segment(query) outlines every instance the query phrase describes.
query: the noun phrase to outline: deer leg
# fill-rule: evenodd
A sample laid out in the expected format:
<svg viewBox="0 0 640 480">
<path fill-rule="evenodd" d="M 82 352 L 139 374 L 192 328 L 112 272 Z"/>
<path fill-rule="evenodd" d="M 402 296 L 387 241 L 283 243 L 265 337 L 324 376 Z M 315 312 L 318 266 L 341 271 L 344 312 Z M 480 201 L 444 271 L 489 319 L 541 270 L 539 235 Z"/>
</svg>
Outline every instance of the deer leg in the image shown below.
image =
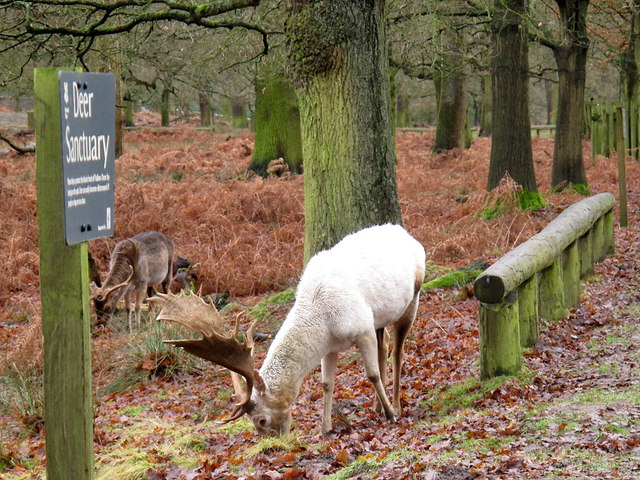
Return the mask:
<svg viewBox="0 0 640 480">
<path fill-rule="evenodd" d="M 146 291 L 146 287 L 141 287 L 143 288 L 136 289 L 136 293 L 135 310 L 134 308 L 137 326 L 140 327 L 141 319 L 141 307 L 143 302 L 146 298 L 147 293 Z"/>
<path fill-rule="evenodd" d="M 387 368 L 389 335 L 385 327 L 380 329 L 376 330 L 378 353 L 378 359 L 379 371 L 382 384 L 386 387 Z M 374 411 L 377 413 L 383 413 L 382 404 L 376 392 L 374 400 Z"/>
<path fill-rule="evenodd" d="M 404 346 L 404 342 L 410 330 L 417 313 L 419 294 L 415 294 L 414 298 L 398 321 L 394 325 L 394 343 L 392 355 L 393 363 L 393 407 L 397 415 L 400 415 L 401 410 L 400 399 L 400 380 L 403 362 Z"/>
<path fill-rule="evenodd" d="M 337 352 L 333 352 L 327 354 L 321 361 L 323 397 L 322 433 L 325 434 L 332 430 L 332 409 L 334 388 L 338 354 Z"/>
<path fill-rule="evenodd" d="M 124 300 L 126 314 L 129 327 L 129 331 L 131 331 L 131 312 L 130 293 L 128 289 L 128 287 L 124 287 L 127 289 L 123 296 L 123 302 Z"/>
<path fill-rule="evenodd" d="M 396 415 L 386 395 L 384 386 L 381 380 L 378 362 L 378 356 L 377 339 L 375 331 L 368 332 L 358 339 L 356 343 L 360 351 L 366 374 L 373 385 L 377 395 L 381 402 L 383 410 L 387 419 L 393 423 L 396 419 Z"/>
</svg>

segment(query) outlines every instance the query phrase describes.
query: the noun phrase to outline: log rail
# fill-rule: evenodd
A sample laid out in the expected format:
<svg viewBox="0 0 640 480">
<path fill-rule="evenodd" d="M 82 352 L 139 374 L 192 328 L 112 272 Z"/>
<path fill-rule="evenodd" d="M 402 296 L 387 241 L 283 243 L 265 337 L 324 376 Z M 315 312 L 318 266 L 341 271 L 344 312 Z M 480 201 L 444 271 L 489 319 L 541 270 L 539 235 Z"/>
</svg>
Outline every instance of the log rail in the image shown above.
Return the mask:
<svg viewBox="0 0 640 480">
<path fill-rule="evenodd" d="M 539 320 L 554 321 L 564 316 L 568 309 L 578 307 L 580 300 L 581 279 L 592 274 L 594 264 L 614 252 L 613 219 L 614 196 L 609 193 L 602 193 L 587 198 L 568 207 L 541 231 L 499 259 L 479 276 L 474 282 L 474 293 L 479 302 L 480 369 L 482 378 L 517 374 L 522 364 L 522 348 L 530 347 L 537 341 Z"/>
</svg>

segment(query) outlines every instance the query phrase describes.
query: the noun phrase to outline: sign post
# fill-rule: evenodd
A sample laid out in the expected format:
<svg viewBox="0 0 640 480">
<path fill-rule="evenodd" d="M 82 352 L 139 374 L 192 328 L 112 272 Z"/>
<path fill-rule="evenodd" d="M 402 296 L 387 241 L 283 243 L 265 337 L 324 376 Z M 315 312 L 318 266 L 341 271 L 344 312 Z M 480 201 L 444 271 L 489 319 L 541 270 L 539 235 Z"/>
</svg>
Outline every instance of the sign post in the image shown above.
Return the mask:
<svg viewBox="0 0 640 480">
<path fill-rule="evenodd" d="M 34 70 L 37 208 L 39 236 L 42 315 L 47 476 L 48 480 L 90 480 L 94 478 L 93 440 L 93 411 L 91 387 L 91 364 L 88 253 L 86 240 L 113 234 L 113 144 L 115 119 L 115 95 L 101 83 L 95 91 L 93 82 L 83 77 L 88 74 L 45 68 Z M 99 134 L 91 123 L 94 118 L 104 118 L 111 126 Z M 80 88 L 74 92 L 72 83 L 67 86 L 69 96 L 65 101 L 62 82 L 80 81 Z M 115 85 L 112 74 L 101 74 L 110 81 Z"/>
</svg>

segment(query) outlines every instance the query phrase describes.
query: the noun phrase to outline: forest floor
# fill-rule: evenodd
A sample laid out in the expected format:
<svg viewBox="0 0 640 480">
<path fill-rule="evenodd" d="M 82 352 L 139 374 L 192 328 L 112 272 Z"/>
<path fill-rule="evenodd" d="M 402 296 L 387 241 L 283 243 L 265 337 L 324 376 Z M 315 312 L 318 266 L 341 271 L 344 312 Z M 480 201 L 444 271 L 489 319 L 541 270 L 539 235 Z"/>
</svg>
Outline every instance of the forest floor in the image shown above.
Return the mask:
<svg viewBox="0 0 640 480">
<path fill-rule="evenodd" d="M 93 336 L 94 437 L 97 479 L 315 479 L 319 478 L 528 479 L 640 479 L 640 165 L 628 160 L 629 228 L 619 228 L 616 208 L 615 253 L 596 266 L 594 277 L 585 282 L 580 305 L 560 321 L 541 325 L 540 341 L 524 352 L 524 370 L 519 376 L 480 382 L 478 360 L 478 303 L 465 288 L 436 289 L 423 294 L 412 333 L 406 343 L 406 362 L 403 370 L 402 417 L 392 426 L 372 412 L 372 390 L 355 349 L 341 354 L 336 386 L 333 434 L 319 435 L 322 395 L 318 368 L 306 378 L 293 409 L 294 426 L 291 438 L 259 440 L 246 418 L 223 426 L 214 422 L 231 409 L 231 383 L 227 373 L 161 345 L 160 340 L 176 333 L 151 320 L 129 334 L 121 314 Z M 245 175 L 254 143 L 251 133 L 220 128 L 213 131 L 197 130 L 183 121 L 174 129 L 143 129 L 126 132 L 124 154 L 117 162 L 115 238 L 91 241 L 89 247 L 104 277 L 110 251 L 117 240 L 154 228 L 172 236 L 178 254 L 197 263 L 202 293 L 223 293 L 243 308 L 243 325 L 259 315 L 259 331 L 274 334 L 287 312 L 302 268 L 303 208 L 303 177 L 287 176 L 262 179 Z M 480 258 L 490 263 L 538 231 L 580 195 L 569 192 L 549 194 L 553 140 L 533 138 L 536 177 L 549 206 L 537 212 L 521 212 L 512 205 L 513 187 L 507 181 L 489 201 L 485 193 L 491 139 L 479 138 L 465 151 L 431 153 L 432 133 L 401 132 L 397 133 L 398 183 L 404 225 L 426 248 L 428 277 L 435 277 Z M 42 420 L 41 348 L 34 157 L 1 151 L 0 166 L 0 479 L 45 479 L 45 427 Z M 585 165 L 592 194 L 607 191 L 618 197 L 616 158 L 590 157 L 589 144 L 584 144 Z M 488 221 L 476 214 L 499 195 L 505 200 L 505 214 Z M 256 355 L 260 364 L 269 344 L 258 343 Z M 154 125 L 156 117 L 139 117 L 138 124 Z"/>
</svg>

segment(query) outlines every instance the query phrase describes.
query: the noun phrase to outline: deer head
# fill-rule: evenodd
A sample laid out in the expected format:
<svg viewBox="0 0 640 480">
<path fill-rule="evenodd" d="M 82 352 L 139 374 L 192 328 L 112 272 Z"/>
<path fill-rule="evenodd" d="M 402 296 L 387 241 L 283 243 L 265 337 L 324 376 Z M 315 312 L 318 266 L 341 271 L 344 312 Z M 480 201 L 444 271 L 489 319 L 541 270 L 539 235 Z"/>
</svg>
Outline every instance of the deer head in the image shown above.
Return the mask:
<svg viewBox="0 0 640 480">
<path fill-rule="evenodd" d="M 133 265 L 125 265 L 131 272 L 123 282 L 112 285 L 107 284 L 102 287 L 96 287 L 92 282 L 91 287 L 91 298 L 95 307 L 98 323 L 102 323 L 106 322 L 108 318 L 115 310 L 118 302 L 122 295 L 116 293 L 120 289 L 129 285 L 135 273 L 135 269 Z M 114 276 L 111 274 L 110 278 Z"/>
<path fill-rule="evenodd" d="M 162 308 L 156 319 L 175 322 L 202 335 L 202 339 L 188 340 L 165 340 L 165 342 L 182 348 L 189 353 L 224 367 L 244 377 L 246 384 L 246 390 L 241 400 L 236 405 L 230 416 L 219 422 L 227 423 L 240 418 L 243 414 L 251 412 L 255 406 L 251 398 L 254 385 L 254 378 L 259 378 L 258 372 L 254 370 L 253 343 L 253 332 L 256 321 L 249 328 L 242 341 L 238 338 L 239 330 L 239 324 L 237 316 L 234 330 L 229 333 L 225 332 L 226 323 L 212 303 L 206 303 L 199 295 L 182 293 L 177 295 L 170 294 L 157 294 L 148 301 L 157 304 Z"/>
</svg>

